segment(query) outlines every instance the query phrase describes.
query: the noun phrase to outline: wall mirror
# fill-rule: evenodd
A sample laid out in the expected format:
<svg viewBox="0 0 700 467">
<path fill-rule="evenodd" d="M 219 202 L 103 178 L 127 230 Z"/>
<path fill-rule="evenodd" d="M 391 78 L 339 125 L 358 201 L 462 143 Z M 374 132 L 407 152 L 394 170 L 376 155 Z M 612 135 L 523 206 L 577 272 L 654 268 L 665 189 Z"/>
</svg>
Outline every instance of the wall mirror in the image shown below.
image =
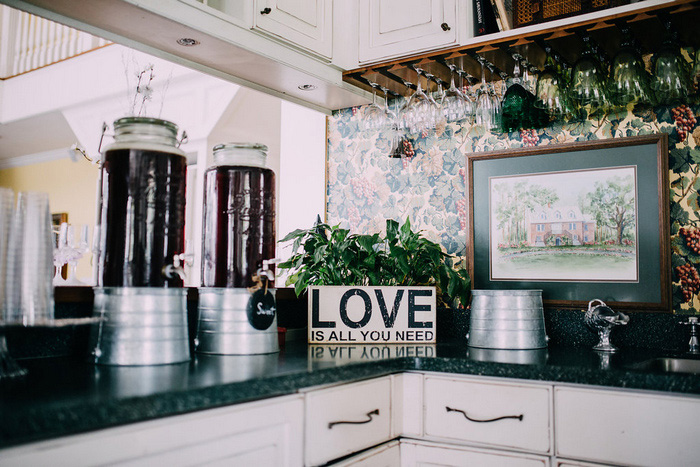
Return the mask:
<svg viewBox="0 0 700 467">
<path fill-rule="evenodd" d="M 43 191 L 49 193 L 52 213 L 65 213 L 69 223 L 75 227 L 87 225 L 91 244 L 97 209 L 96 202 L 99 150 L 103 121 L 109 125 L 103 145 L 110 143 L 111 125 L 116 118 L 136 113 L 170 120 L 187 132 L 189 140 L 181 146 L 188 158 L 186 232 L 188 252 L 194 254 L 194 262 L 188 269 L 187 286 L 199 286 L 199 267 L 203 174 L 212 161 L 212 147 L 227 142 L 257 142 L 268 146 L 268 164 L 277 174 L 276 204 L 278 240 L 295 228 L 308 227 L 325 209 L 325 138 L 326 116 L 319 112 L 211 76 L 6 6 L 0 6 L 2 28 L 0 73 L 0 185 L 18 191 Z M 92 252 L 79 262 L 77 276 L 86 286 L 94 285 Z M 278 248 L 278 258 L 286 253 Z"/>
</svg>

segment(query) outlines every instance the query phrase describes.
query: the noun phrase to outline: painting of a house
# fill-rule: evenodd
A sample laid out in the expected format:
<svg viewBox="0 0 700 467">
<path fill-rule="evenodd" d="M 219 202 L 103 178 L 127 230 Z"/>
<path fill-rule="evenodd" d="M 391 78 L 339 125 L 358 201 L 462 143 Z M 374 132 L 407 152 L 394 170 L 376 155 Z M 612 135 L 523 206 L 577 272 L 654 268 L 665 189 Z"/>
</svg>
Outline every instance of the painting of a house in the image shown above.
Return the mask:
<svg viewBox="0 0 700 467">
<path fill-rule="evenodd" d="M 490 280 L 587 281 L 606 281 L 635 282 L 639 279 L 637 240 L 637 175 L 635 166 L 626 166 L 491 177 L 489 184 L 490 257 Z"/>
<path fill-rule="evenodd" d="M 575 245 L 589 245 L 595 243 L 596 222 L 588 215 L 584 215 L 578 206 L 546 206 L 527 213 L 528 221 L 527 241 L 528 245 L 537 247 Z"/>
</svg>

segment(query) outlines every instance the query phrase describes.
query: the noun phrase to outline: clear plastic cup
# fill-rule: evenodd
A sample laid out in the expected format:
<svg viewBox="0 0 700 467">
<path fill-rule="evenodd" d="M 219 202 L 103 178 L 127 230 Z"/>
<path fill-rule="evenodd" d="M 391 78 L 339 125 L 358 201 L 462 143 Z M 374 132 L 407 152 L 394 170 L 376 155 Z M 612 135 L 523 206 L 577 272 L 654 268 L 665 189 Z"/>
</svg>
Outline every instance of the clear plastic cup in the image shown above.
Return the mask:
<svg viewBox="0 0 700 467">
<path fill-rule="evenodd" d="M 54 246 L 48 196 L 46 193 L 34 192 L 19 192 L 9 231 L 6 265 L 4 312 L 4 319 L 9 322 L 20 322 L 25 325 L 31 325 L 41 322 L 53 320 L 54 316 L 53 273 L 53 252 Z"/>
<path fill-rule="evenodd" d="M 6 283 L 7 257 L 7 253 L 8 239 L 13 212 L 14 196 L 14 192 L 10 189 L 0 187 L 0 321 L 5 319 L 4 309 Z"/>
</svg>

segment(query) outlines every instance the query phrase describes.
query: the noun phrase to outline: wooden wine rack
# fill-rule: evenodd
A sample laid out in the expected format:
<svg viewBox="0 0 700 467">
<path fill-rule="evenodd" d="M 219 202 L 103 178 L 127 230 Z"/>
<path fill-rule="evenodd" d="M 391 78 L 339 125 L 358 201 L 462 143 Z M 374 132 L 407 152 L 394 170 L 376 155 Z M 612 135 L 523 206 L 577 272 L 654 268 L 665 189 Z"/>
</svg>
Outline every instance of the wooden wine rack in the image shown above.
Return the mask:
<svg viewBox="0 0 700 467">
<path fill-rule="evenodd" d="M 486 80 L 497 80 L 510 76 L 515 64 L 515 57 L 521 57 L 532 73 L 536 74 L 542 69 L 546 56 L 545 47 L 550 47 L 555 55 L 564 63 L 571 65 L 576 61 L 583 48 L 583 35 L 588 35 L 598 46 L 604 59 L 611 60 L 620 45 L 623 26 L 627 25 L 640 46 L 643 54 L 647 57 L 658 50 L 666 34 L 665 24 L 669 19 L 673 31 L 677 32 L 680 47 L 700 48 L 700 0 L 679 0 L 673 3 L 639 8 L 629 12 L 612 14 L 582 21 L 572 21 L 564 26 L 548 27 L 546 23 L 535 27 L 522 28 L 522 34 L 516 29 L 502 33 L 487 35 L 472 39 L 469 45 L 377 64 L 345 72 L 342 77 L 344 81 L 371 92 L 373 83 L 389 90 L 390 95 L 408 95 L 418 81 L 416 67 L 435 77 L 427 86 L 433 91 L 440 80 L 449 84 L 451 64 L 464 71 L 472 83 L 481 79 L 481 59 L 487 64 Z M 426 80 L 421 77 L 421 84 L 425 88 Z"/>
</svg>

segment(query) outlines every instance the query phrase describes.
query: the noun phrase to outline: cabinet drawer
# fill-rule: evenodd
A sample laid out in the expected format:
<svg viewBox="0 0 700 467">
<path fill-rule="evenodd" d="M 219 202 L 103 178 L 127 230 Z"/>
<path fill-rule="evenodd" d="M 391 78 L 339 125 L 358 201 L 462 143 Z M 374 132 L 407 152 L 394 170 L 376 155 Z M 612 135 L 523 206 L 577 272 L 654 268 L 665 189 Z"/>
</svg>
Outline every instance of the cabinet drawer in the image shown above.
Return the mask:
<svg viewBox="0 0 700 467">
<path fill-rule="evenodd" d="M 391 381 L 389 377 L 310 392 L 306 395 L 306 439 L 305 443 L 307 464 L 317 465 L 342 456 L 386 441 L 390 438 L 391 416 L 390 396 L 391 392 Z"/>
<path fill-rule="evenodd" d="M 436 377 L 425 377 L 425 432 L 427 436 L 456 439 L 488 445 L 509 447 L 548 454 L 551 450 L 550 422 L 551 388 L 547 386 L 535 386 L 503 383 L 477 382 Z"/>
<path fill-rule="evenodd" d="M 700 398 L 666 396 L 629 392 L 604 391 L 572 388 L 555 388 L 555 424 L 556 456 L 597 462 L 655 466 L 697 465 L 699 453 L 697 435 L 697 428 L 700 417 Z"/>
<path fill-rule="evenodd" d="M 401 465 L 400 443 L 398 440 L 394 440 L 345 459 L 332 465 L 335 467 L 388 467 Z"/>
<path fill-rule="evenodd" d="M 408 466 L 427 467 L 431 466 L 454 467 L 472 466 L 485 467 L 550 467 L 549 457 L 520 453 L 494 450 L 418 441 L 401 441 L 401 465 Z"/>
</svg>

